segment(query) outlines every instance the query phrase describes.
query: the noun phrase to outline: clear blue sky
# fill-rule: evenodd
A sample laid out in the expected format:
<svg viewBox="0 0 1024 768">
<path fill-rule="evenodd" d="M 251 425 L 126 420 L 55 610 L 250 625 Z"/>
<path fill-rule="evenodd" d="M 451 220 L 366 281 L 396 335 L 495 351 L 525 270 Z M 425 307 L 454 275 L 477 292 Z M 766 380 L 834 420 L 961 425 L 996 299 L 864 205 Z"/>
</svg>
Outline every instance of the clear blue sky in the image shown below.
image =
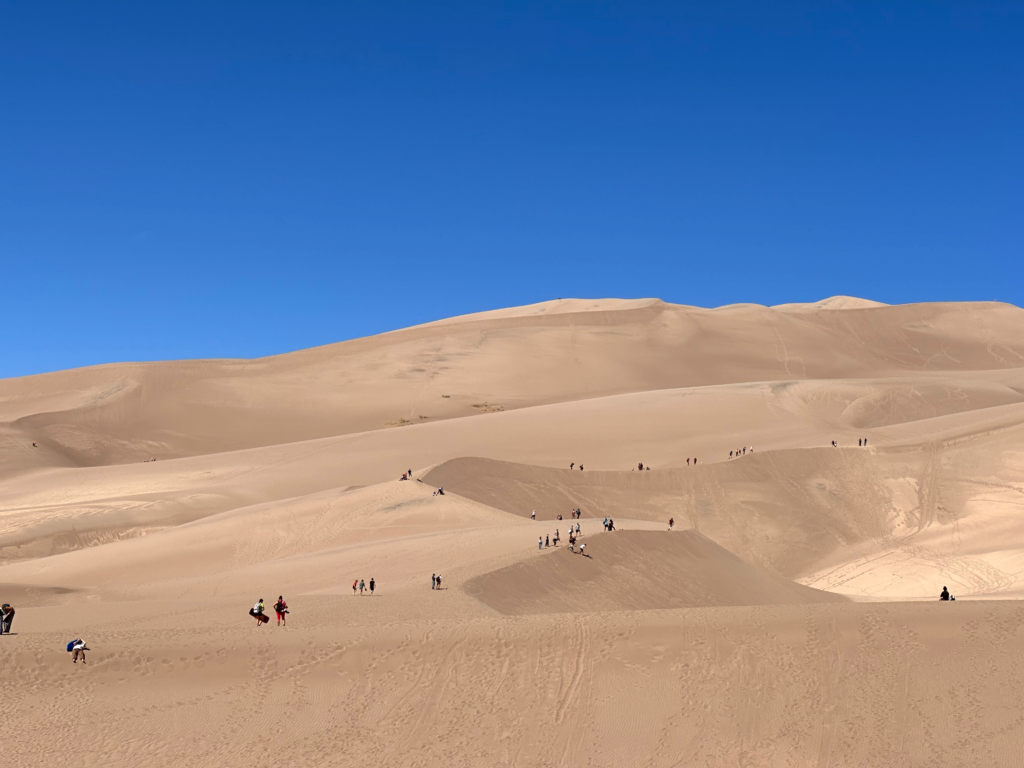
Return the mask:
<svg viewBox="0 0 1024 768">
<path fill-rule="evenodd" d="M 1024 3 L 912 2 L 436 3 L 50 3 L 0 2 L 0 377 L 113 361 L 266 355 L 351 338 L 463 313 L 564 297 L 650 297 L 705 306 L 814 300 L 842 292 L 888 302 L 987 299 L 1024 303 Z"/>
</svg>

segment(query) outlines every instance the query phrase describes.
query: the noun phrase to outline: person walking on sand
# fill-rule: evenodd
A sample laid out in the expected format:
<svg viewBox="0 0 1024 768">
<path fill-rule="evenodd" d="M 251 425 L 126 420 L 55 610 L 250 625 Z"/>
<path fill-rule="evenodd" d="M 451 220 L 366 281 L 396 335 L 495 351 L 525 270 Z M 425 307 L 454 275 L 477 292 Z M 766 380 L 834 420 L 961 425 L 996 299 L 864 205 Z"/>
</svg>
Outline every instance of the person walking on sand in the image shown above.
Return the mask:
<svg viewBox="0 0 1024 768">
<path fill-rule="evenodd" d="M 277 625 L 281 626 L 283 621 L 286 627 L 286 616 L 288 612 L 288 606 L 281 595 L 278 600 L 274 605 L 277 618 Z"/>
<path fill-rule="evenodd" d="M 548 535 L 545 535 L 544 547 L 547 548 L 550 546 L 550 542 L 549 537 Z"/>
<path fill-rule="evenodd" d="M 257 627 L 261 627 L 263 623 L 269 623 L 269 618 L 265 616 L 265 608 L 263 599 L 261 597 L 249 612 L 257 621 Z"/>
<path fill-rule="evenodd" d="M 359 585 L 359 592 L 360 596 L 362 596 L 365 589 L 365 582 L 364 580 L 360 580 Z"/>
<path fill-rule="evenodd" d="M 536 517 L 536 510 L 533 510 L 531 514 L 531 520 L 535 521 Z"/>
<path fill-rule="evenodd" d="M 437 576 L 436 574 L 432 574 L 432 590 L 435 590 L 437 585 Z"/>
<path fill-rule="evenodd" d="M 352 586 L 354 596 L 356 595 L 358 586 L 358 579 L 355 579 Z"/>
<path fill-rule="evenodd" d="M 669 523 L 669 531 L 673 530 L 674 524 L 674 518 L 670 518 Z"/>
<path fill-rule="evenodd" d="M 9 604 L 5 603 L 0 608 L 0 634 L 10 634 L 12 624 L 15 614 L 15 609 Z"/>
<path fill-rule="evenodd" d="M 576 532 L 576 535 L 579 536 L 580 534 L 580 525 L 581 524 L 577 523 L 575 528 Z"/>
<path fill-rule="evenodd" d="M 574 467 L 575 462 L 571 462 L 570 465 L 570 466 L 571 471 Z"/>
<path fill-rule="evenodd" d="M 439 591 L 442 587 L 442 577 L 439 573 L 436 578 L 436 586 Z"/>
<path fill-rule="evenodd" d="M 560 539 L 560 534 L 558 529 L 557 528 L 553 539 L 553 543 L 555 547 L 557 547 Z"/>
<path fill-rule="evenodd" d="M 369 583 L 369 586 L 370 596 L 373 596 L 375 588 L 375 581 L 373 577 L 371 577 L 371 579 Z"/>
<path fill-rule="evenodd" d="M 539 536 L 538 541 L 538 550 L 541 550 L 543 547 L 543 538 Z"/>
<path fill-rule="evenodd" d="M 581 543 L 580 548 L 580 552 L 579 552 L 582 556 L 586 556 L 585 553 L 585 548 L 586 544 L 585 543 Z"/>
</svg>

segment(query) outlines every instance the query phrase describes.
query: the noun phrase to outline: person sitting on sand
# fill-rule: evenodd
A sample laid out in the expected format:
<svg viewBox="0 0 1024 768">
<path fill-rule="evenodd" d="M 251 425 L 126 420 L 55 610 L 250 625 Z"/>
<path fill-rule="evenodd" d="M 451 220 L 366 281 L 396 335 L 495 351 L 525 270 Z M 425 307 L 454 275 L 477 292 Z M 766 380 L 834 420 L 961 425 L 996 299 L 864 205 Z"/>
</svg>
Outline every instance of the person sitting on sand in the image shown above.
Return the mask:
<svg viewBox="0 0 1024 768">
<path fill-rule="evenodd" d="M 0 634 L 10 634 L 12 622 L 15 615 L 15 610 L 10 604 L 4 603 L 0 609 Z"/>
<path fill-rule="evenodd" d="M 84 665 L 86 662 L 85 651 L 90 650 L 83 639 L 76 639 L 67 645 L 67 650 L 72 653 L 73 663 L 77 663 L 80 657 Z"/>
<path fill-rule="evenodd" d="M 281 595 L 278 600 L 274 605 L 277 618 L 277 625 L 280 626 L 283 621 L 286 627 L 286 616 L 288 612 L 288 606 Z"/>
<path fill-rule="evenodd" d="M 946 586 L 943 586 L 942 591 L 940 594 L 940 601 L 946 601 L 950 600 L 950 594 Z"/>
<path fill-rule="evenodd" d="M 408 475 L 405 473 L 403 473 L 402 477 L 399 479 L 402 481 L 407 481 L 408 479 Z"/>
</svg>

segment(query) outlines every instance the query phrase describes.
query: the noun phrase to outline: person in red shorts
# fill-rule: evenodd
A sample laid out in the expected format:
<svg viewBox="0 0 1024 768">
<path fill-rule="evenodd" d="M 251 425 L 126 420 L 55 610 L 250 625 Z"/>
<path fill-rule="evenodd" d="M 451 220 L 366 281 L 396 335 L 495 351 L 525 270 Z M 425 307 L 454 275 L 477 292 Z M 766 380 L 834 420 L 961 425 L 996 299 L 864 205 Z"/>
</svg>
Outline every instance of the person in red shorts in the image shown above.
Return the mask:
<svg viewBox="0 0 1024 768">
<path fill-rule="evenodd" d="M 283 621 L 286 627 L 286 616 L 288 612 L 288 606 L 281 595 L 278 600 L 274 605 L 274 607 L 277 617 L 277 623 L 279 627 Z"/>
</svg>

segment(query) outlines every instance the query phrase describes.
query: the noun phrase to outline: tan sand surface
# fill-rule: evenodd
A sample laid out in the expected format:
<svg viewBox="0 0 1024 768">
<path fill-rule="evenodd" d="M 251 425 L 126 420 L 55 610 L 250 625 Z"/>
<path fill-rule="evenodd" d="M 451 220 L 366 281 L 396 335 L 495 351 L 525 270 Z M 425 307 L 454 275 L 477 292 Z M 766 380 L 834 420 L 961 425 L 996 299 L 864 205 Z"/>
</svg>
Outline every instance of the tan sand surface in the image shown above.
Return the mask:
<svg viewBox="0 0 1024 768">
<path fill-rule="evenodd" d="M 1024 723 L 1024 310 L 997 303 L 885 305 L 846 296 L 813 303 L 704 309 L 646 300 L 562 300 L 477 314 L 266 359 L 122 363 L 0 381 L 0 600 L 17 608 L 12 634 L 0 637 L 4 765 L 245 766 L 1005 766 L 1021 765 Z M 257 627 L 247 611 L 261 596 L 270 607 L 281 593 L 291 606 L 288 627 Z M 77 636 L 89 641 L 88 665 L 72 664 L 63 646 Z M 578 521 L 589 557 L 567 552 L 567 528 Z M 353 579 L 372 579 L 375 595 L 353 593 Z M 954 604 L 934 600 L 944 584 L 958 597 Z M 537 548 L 559 529 L 561 545 Z"/>
</svg>

